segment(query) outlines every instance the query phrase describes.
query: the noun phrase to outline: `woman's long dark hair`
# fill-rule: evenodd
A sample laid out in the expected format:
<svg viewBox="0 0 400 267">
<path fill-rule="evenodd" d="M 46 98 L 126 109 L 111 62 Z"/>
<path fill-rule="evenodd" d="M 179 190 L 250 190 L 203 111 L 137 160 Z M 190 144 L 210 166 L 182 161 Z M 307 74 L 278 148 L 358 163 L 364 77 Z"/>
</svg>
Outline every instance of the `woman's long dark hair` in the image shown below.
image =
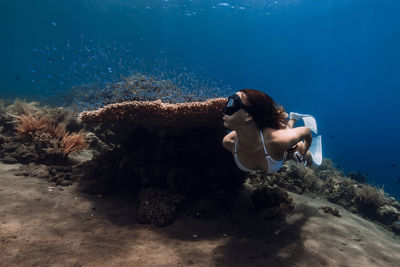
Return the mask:
<svg viewBox="0 0 400 267">
<path fill-rule="evenodd" d="M 287 127 L 286 113 L 283 106 L 276 104 L 272 98 L 266 94 L 260 91 L 253 89 L 242 89 L 238 90 L 246 95 L 246 99 L 243 101 L 246 106 L 248 106 L 248 112 L 253 118 L 258 127 L 261 129 L 268 127 L 276 129 L 283 129 Z"/>
</svg>

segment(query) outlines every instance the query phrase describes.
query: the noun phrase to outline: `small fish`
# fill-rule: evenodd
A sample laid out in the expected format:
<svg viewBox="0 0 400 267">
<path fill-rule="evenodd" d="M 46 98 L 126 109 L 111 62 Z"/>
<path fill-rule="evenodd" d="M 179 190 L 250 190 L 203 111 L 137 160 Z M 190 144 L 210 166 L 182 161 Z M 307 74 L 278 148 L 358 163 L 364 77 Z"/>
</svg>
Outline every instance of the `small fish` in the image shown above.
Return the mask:
<svg viewBox="0 0 400 267">
<path fill-rule="evenodd" d="M 56 23 L 56 22 L 53 21 L 51 24 L 54 26 L 58 25 Z"/>
<path fill-rule="evenodd" d="M 17 74 L 15 77 L 15 80 L 19 80 L 20 78 L 19 74 L 18 76 Z"/>
<path fill-rule="evenodd" d="M 335 139 L 333 138 L 336 136 L 332 135 L 330 137 L 331 139 Z"/>
<path fill-rule="evenodd" d="M 393 164 L 392 162 L 391 167 L 396 167 L 397 166 L 394 162 Z"/>
<path fill-rule="evenodd" d="M 396 184 L 400 184 L 400 179 L 399 177 Z"/>
</svg>

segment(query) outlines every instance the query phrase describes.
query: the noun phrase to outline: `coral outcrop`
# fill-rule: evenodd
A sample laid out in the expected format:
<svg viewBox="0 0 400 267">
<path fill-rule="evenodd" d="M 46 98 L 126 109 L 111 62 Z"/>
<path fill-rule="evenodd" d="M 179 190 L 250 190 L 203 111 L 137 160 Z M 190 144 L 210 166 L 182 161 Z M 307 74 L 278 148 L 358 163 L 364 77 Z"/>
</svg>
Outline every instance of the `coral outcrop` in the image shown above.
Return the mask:
<svg viewBox="0 0 400 267">
<path fill-rule="evenodd" d="M 193 102 L 172 104 L 159 101 L 133 101 L 109 105 L 95 111 L 82 112 L 78 119 L 100 139 L 96 142 L 105 144 L 109 149 L 98 155 L 92 161 L 82 164 L 82 182 L 89 193 L 98 194 L 104 194 L 111 193 L 119 188 L 129 189 L 133 192 L 138 192 L 148 188 L 155 190 L 164 190 L 169 193 L 184 196 L 187 209 L 192 213 L 202 217 L 218 213 L 210 207 L 210 203 L 222 211 L 224 206 L 235 193 L 242 187 L 245 176 L 234 164 L 232 156 L 222 145 L 221 141 L 226 133 L 223 123 L 221 111 L 227 100 L 219 97 L 202 102 Z M 162 210 L 167 206 L 155 208 L 157 201 L 151 205 L 151 210 Z M 145 219 L 141 221 L 158 224 L 164 224 L 152 219 Z M 140 211 L 142 206 L 144 202 L 140 202 Z"/>
<path fill-rule="evenodd" d="M 157 127 L 167 127 L 190 128 L 205 126 L 212 127 L 222 127 L 222 114 L 221 110 L 226 103 L 226 99 L 222 98 L 215 98 L 202 102 L 193 102 L 172 104 L 160 102 L 162 100 L 152 101 L 131 101 L 108 105 L 95 111 L 83 111 L 78 117 L 81 122 L 116 122 L 131 123 L 135 125 L 143 125 Z"/>
</svg>

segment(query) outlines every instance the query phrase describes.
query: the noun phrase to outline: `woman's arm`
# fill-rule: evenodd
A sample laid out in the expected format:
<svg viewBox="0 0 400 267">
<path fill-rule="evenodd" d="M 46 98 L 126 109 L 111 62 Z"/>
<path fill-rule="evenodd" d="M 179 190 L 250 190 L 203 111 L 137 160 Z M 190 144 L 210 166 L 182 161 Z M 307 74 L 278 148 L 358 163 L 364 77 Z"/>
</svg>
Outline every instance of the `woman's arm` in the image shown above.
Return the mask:
<svg viewBox="0 0 400 267">
<path fill-rule="evenodd" d="M 285 129 L 284 129 L 278 132 L 276 137 L 277 143 L 279 143 L 283 150 L 287 150 L 291 148 L 296 145 L 298 146 L 296 150 L 297 150 L 304 155 L 305 155 L 311 145 L 312 140 L 312 136 L 311 131 L 309 127 L 295 127 L 297 128 Z M 304 139 L 304 145 L 299 145 L 299 142 L 303 141 Z"/>
<path fill-rule="evenodd" d="M 234 148 L 234 144 L 236 136 L 236 132 L 234 131 L 232 131 L 224 137 L 222 141 L 222 144 L 224 147 L 226 149 L 232 153 L 233 153 Z"/>
</svg>

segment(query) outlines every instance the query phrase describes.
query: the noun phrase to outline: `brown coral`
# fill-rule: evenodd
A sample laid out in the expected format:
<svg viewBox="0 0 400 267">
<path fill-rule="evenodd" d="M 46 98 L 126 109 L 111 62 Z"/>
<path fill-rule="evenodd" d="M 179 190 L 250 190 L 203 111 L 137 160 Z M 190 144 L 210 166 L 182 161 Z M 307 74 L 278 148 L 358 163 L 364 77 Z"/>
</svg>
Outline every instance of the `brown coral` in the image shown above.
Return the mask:
<svg viewBox="0 0 400 267">
<path fill-rule="evenodd" d="M 84 111 L 77 118 L 83 122 L 103 122 L 107 121 L 112 122 L 118 121 L 135 122 L 135 124 L 150 125 L 177 126 L 182 127 L 186 126 L 215 125 L 221 125 L 222 119 L 221 110 L 226 102 L 226 98 L 215 98 L 200 102 L 191 102 L 172 104 L 160 102 L 162 100 L 152 101 L 131 101 L 114 104 L 109 104 L 104 107 L 94 111 Z"/>
</svg>

